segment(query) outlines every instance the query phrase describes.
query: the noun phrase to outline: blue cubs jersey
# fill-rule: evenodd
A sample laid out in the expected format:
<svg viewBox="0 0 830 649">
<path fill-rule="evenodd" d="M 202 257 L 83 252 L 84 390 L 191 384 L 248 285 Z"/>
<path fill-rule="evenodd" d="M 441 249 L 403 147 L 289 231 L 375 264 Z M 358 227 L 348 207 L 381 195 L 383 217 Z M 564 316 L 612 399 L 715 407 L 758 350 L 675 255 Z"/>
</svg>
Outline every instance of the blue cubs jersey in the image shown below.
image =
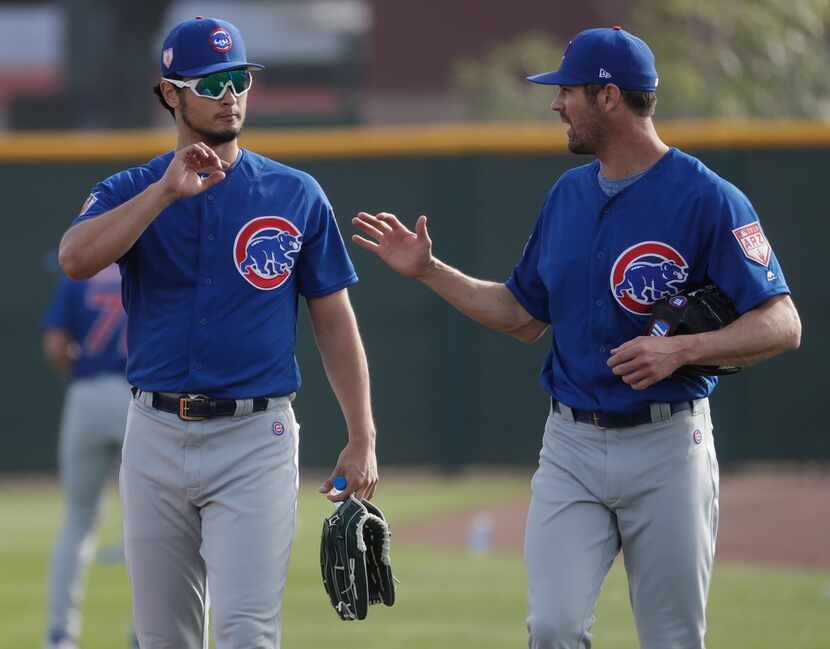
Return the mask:
<svg viewBox="0 0 830 649">
<path fill-rule="evenodd" d="M 143 390 L 203 394 L 227 399 L 294 393 L 300 386 L 300 377 L 295 352 L 298 295 L 311 299 L 334 293 L 358 281 L 338 229 L 330 203 L 313 177 L 243 149 L 220 183 L 194 197 L 178 200 L 162 211 L 120 261 L 123 280 L 123 302 L 128 315 L 128 381 Z M 174 155 L 171 151 L 142 166 L 123 171 L 96 185 L 75 222 L 102 214 L 130 199 L 161 178 Z"/>
<path fill-rule="evenodd" d="M 627 413 L 655 401 L 681 401 L 708 396 L 716 385 L 716 377 L 670 377 L 642 391 L 634 391 L 607 367 L 611 349 L 644 333 L 654 301 L 713 282 L 731 298 L 741 314 L 775 295 L 789 292 L 784 275 L 759 222 L 759 218 L 746 196 L 695 158 L 672 148 L 641 178 L 609 199 L 598 183 L 599 161 L 566 172 L 552 188 L 521 258 L 506 284 L 532 317 L 552 325 L 552 346 L 542 373 L 542 383 L 555 399 L 577 409 Z"/>
<path fill-rule="evenodd" d="M 124 375 L 127 355 L 126 318 L 121 299 L 121 277 L 117 266 L 113 264 L 101 271 L 95 277 L 82 281 L 74 281 L 64 276 L 57 287 L 43 319 L 44 329 L 64 329 L 78 345 L 79 356 L 72 365 L 71 379 L 75 379 L 110 373 Z"/>
</svg>

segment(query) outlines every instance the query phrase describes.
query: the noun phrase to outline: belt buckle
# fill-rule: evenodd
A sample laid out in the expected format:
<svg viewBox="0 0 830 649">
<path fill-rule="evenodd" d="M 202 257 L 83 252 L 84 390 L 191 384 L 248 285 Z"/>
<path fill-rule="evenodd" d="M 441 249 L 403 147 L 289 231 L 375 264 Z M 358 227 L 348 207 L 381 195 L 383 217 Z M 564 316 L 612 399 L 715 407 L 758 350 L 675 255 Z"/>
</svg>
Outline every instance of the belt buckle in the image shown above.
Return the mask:
<svg viewBox="0 0 830 649">
<path fill-rule="evenodd" d="M 201 421 L 209 418 L 206 416 L 191 416 L 189 413 L 190 404 L 194 402 L 206 402 L 208 398 L 198 395 L 189 395 L 179 397 L 179 418 L 186 421 Z"/>
</svg>

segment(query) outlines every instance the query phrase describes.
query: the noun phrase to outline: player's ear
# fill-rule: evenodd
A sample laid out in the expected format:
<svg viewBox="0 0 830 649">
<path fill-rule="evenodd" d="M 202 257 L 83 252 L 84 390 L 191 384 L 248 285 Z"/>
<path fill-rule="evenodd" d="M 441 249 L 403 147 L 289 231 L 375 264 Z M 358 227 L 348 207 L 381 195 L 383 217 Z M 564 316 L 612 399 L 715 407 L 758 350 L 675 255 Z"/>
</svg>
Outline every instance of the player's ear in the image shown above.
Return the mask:
<svg viewBox="0 0 830 649">
<path fill-rule="evenodd" d="M 166 103 L 172 108 L 179 107 L 180 103 L 181 103 L 179 89 L 172 84 L 162 80 L 160 83 L 160 91 Z"/>
<path fill-rule="evenodd" d="M 623 103 L 623 98 L 621 89 L 616 84 L 606 84 L 601 91 L 598 102 L 603 109 L 609 112 L 615 109 Z"/>
</svg>

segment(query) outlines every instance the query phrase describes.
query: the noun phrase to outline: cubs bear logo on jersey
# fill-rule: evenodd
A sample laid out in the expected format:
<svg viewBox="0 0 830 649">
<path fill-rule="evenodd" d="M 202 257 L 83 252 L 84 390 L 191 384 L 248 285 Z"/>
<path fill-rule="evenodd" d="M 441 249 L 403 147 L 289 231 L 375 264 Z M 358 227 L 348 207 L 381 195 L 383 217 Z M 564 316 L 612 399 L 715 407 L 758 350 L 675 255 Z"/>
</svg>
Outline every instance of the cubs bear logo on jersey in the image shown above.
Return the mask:
<svg viewBox="0 0 830 649">
<path fill-rule="evenodd" d="M 219 53 L 227 53 L 232 49 L 233 43 L 230 33 L 225 29 L 220 27 L 211 32 L 210 37 L 210 43 L 212 48 Z"/>
<path fill-rule="evenodd" d="M 289 221 L 281 217 L 273 216 L 265 216 L 252 219 L 242 226 L 235 239 L 233 251 L 235 265 L 242 276 L 253 286 L 262 290 L 272 290 L 284 284 L 289 278 L 302 245 L 302 233 Z"/>
<path fill-rule="evenodd" d="M 610 287 L 615 300 L 627 311 L 640 315 L 648 315 L 651 311 L 651 305 L 661 298 L 676 294 L 680 291 L 679 285 L 686 281 L 688 274 L 688 264 L 679 252 L 667 244 L 655 241 L 647 241 L 633 245 L 620 254 L 613 265 L 610 278 Z"/>
</svg>

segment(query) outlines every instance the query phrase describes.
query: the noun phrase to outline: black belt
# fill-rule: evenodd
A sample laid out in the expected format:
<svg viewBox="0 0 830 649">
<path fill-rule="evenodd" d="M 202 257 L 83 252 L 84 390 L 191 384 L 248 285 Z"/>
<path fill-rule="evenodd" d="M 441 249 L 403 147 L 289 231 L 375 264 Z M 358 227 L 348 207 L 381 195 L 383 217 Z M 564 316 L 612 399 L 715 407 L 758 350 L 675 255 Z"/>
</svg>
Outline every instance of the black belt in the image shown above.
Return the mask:
<svg viewBox="0 0 830 649">
<path fill-rule="evenodd" d="M 660 419 L 654 420 L 650 406 L 631 413 L 613 413 L 579 410 L 571 408 L 575 422 L 586 423 L 603 428 L 616 428 L 631 427 L 649 423 L 656 423 Z M 671 414 L 693 408 L 693 402 L 689 401 L 669 403 Z M 561 413 L 560 404 L 557 400 L 552 399 L 553 410 Z"/>
<path fill-rule="evenodd" d="M 232 416 L 236 414 L 238 400 L 213 398 L 201 395 L 185 395 L 170 396 L 153 391 L 151 404 L 153 408 L 178 415 L 184 421 L 196 421 L 223 416 Z M 253 405 L 252 412 L 260 412 L 267 409 L 269 402 L 269 397 L 257 397 L 252 399 Z M 137 395 L 137 388 L 132 388 L 133 395 Z"/>
</svg>

